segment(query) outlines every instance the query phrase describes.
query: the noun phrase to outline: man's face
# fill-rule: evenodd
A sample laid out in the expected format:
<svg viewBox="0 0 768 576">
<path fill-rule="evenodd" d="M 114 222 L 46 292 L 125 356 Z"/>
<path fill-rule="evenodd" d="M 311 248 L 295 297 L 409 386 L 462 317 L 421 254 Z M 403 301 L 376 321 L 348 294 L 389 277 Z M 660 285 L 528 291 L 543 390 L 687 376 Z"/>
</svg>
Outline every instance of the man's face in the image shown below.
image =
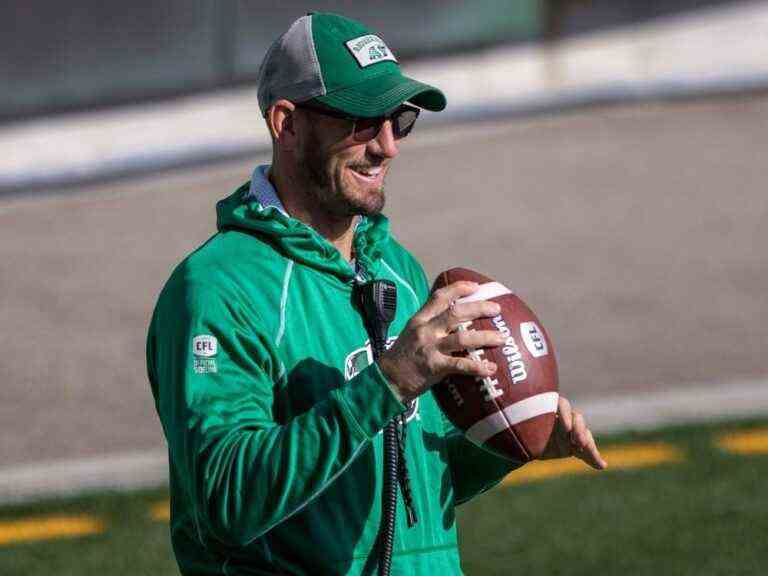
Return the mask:
<svg viewBox="0 0 768 576">
<path fill-rule="evenodd" d="M 344 217 L 355 215 L 373 215 L 381 212 L 385 203 L 384 182 L 390 163 L 398 153 L 397 143 L 394 139 L 390 122 L 385 122 L 376 138 L 362 143 L 353 138 L 351 121 L 324 116 L 313 111 L 301 109 L 297 121 L 300 133 L 296 154 L 300 177 L 304 180 L 305 188 L 312 196 L 311 200 L 333 216 Z"/>
</svg>

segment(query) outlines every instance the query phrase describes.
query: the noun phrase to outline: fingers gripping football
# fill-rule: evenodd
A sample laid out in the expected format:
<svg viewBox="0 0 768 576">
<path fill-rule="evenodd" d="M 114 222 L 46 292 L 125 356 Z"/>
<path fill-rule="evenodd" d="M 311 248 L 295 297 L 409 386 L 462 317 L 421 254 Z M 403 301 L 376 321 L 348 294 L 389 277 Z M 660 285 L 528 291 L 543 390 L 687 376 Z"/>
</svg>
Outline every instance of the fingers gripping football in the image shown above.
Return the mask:
<svg viewBox="0 0 768 576">
<path fill-rule="evenodd" d="M 490 376 L 496 372 L 496 365 L 469 357 L 455 357 L 451 353 L 485 347 L 497 346 L 503 343 L 498 334 L 490 331 L 455 331 L 460 325 L 481 317 L 489 317 L 498 313 L 498 305 L 490 302 L 455 303 L 459 298 L 470 295 L 477 290 L 478 285 L 471 282 L 457 282 L 435 291 L 430 299 L 410 320 L 391 349 L 382 354 L 379 364 L 382 371 L 391 383 L 398 389 L 405 400 L 413 399 L 450 374 L 462 374 L 480 377 Z"/>
<path fill-rule="evenodd" d="M 419 325 L 424 324 L 432 320 L 437 316 L 449 309 L 454 302 L 461 297 L 470 295 L 478 289 L 478 284 L 471 282 L 457 282 L 434 291 L 429 299 L 419 311 L 412 317 L 411 322 Z"/>
<path fill-rule="evenodd" d="M 487 331 L 470 331 L 460 330 L 446 336 L 439 342 L 438 347 L 443 354 L 449 354 L 464 350 L 469 350 L 487 347 L 499 346 L 505 343 L 505 337 L 501 334 L 497 332 Z"/>
</svg>

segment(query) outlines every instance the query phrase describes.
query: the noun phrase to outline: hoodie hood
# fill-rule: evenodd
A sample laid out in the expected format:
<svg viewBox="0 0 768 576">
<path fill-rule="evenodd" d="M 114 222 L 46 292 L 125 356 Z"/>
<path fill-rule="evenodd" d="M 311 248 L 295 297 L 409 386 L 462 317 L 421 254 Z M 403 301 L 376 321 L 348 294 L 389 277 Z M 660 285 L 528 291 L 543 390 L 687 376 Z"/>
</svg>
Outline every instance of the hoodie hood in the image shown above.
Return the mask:
<svg viewBox="0 0 768 576">
<path fill-rule="evenodd" d="M 299 263 L 333 275 L 345 282 L 351 282 L 355 276 L 355 271 L 334 246 L 311 227 L 282 213 L 279 209 L 271 206 L 265 207 L 256 199 L 249 195 L 250 185 L 248 181 L 231 195 L 216 204 L 217 226 L 220 231 L 237 230 L 258 235 L 274 246 L 286 257 Z M 380 214 L 363 218 L 356 228 L 353 242 L 354 258 L 369 278 L 376 277 L 379 270 L 382 251 L 389 240 L 389 220 Z"/>
</svg>

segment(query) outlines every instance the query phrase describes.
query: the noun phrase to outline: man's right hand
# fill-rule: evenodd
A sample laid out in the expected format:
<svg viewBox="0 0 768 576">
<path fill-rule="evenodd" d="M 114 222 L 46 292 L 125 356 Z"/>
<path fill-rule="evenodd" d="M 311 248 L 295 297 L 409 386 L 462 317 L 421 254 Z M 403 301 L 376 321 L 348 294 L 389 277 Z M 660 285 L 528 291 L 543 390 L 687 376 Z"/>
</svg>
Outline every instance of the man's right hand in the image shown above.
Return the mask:
<svg viewBox="0 0 768 576">
<path fill-rule="evenodd" d="M 379 362 L 380 370 L 400 393 L 404 401 L 409 402 L 449 375 L 460 374 L 483 378 L 495 374 L 497 367 L 493 362 L 473 360 L 469 357 L 456 357 L 451 353 L 471 349 L 500 346 L 505 342 L 505 337 L 497 331 L 457 331 L 458 325 L 480 318 L 497 316 L 500 312 L 499 304 L 488 301 L 456 303 L 457 299 L 470 295 L 478 289 L 478 283 L 459 281 L 435 291 L 428 302 L 411 318 L 392 347 L 381 355 Z"/>
</svg>

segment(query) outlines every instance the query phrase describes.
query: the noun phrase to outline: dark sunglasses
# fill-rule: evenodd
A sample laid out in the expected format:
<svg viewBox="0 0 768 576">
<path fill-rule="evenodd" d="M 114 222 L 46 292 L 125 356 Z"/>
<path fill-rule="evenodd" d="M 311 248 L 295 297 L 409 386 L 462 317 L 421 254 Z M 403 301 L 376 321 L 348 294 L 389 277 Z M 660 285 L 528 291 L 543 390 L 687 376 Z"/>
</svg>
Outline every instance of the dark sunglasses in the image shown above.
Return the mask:
<svg viewBox="0 0 768 576">
<path fill-rule="evenodd" d="M 373 118 L 358 117 L 350 115 L 338 110 L 327 107 L 312 101 L 296 104 L 296 108 L 302 108 L 325 116 L 352 121 L 353 125 L 352 132 L 354 140 L 361 143 L 367 142 L 377 137 L 385 120 L 391 120 L 393 135 L 396 140 L 404 138 L 410 133 L 419 115 L 420 109 L 403 103 L 399 108 L 386 115 Z"/>
</svg>

